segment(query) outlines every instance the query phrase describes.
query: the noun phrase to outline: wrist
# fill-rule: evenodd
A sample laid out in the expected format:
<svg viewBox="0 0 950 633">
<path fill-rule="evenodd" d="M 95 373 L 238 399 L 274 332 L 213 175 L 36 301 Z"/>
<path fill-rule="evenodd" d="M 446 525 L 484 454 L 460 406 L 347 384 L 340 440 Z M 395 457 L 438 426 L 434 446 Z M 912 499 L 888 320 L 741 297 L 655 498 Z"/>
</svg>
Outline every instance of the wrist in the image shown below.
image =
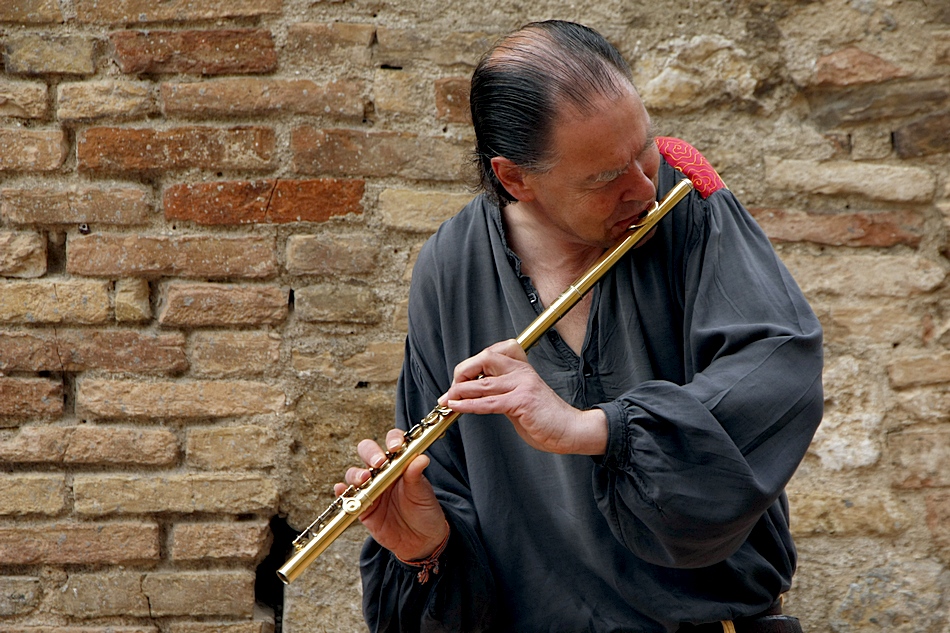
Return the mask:
<svg viewBox="0 0 950 633">
<path fill-rule="evenodd" d="M 406 559 L 397 555 L 396 558 L 402 563 L 411 567 L 418 568 L 417 579 L 420 584 L 425 584 L 429 579 L 431 574 L 438 574 L 440 570 L 439 562 L 439 558 L 446 548 L 451 531 L 450 527 L 446 519 L 444 522 L 444 535 L 438 545 L 428 554 L 421 557 Z"/>
<path fill-rule="evenodd" d="M 580 442 L 576 453 L 591 456 L 602 456 L 606 454 L 609 436 L 607 417 L 603 410 L 596 408 L 582 411 L 580 422 L 581 432 L 579 436 Z"/>
</svg>

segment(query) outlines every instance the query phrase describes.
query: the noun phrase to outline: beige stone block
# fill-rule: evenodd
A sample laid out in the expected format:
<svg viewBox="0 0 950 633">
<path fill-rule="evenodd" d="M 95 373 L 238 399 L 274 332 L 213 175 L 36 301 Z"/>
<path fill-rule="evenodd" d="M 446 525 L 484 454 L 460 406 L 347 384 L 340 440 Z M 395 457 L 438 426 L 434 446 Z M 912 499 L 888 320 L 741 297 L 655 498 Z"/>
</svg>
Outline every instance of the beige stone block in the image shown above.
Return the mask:
<svg viewBox="0 0 950 633">
<path fill-rule="evenodd" d="M 434 106 L 431 82 L 424 76 L 409 71 L 383 68 L 376 71 L 374 78 L 374 103 L 377 112 L 398 115 L 410 115 L 415 118 L 421 113 L 432 111 Z"/>
<path fill-rule="evenodd" d="M 0 230 L 0 276 L 20 278 L 34 278 L 43 276 L 47 269 L 47 242 L 40 234 L 32 232 L 24 232 L 4 231 Z"/>
<path fill-rule="evenodd" d="M 112 571 L 70 573 L 66 582 L 55 591 L 50 592 L 49 599 L 50 611 L 55 614 L 85 618 L 97 618 L 114 616 L 131 617 L 150 617 L 149 598 L 142 588 L 144 573 L 135 571 Z"/>
<path fill-rule="evenodd" d="M 164 304 L 158 315 L 159 323 L 170 326 L 203 327 L 275 325 L 284 322 L 289 312 L 289 290 L 271 285 L 249 285 L 171 282 L 164 287 Z"/>
<path fill-rule="evenodd" d="M 169 276 L 192 278 L 264 278 L 272 276 L 278 271 L 273 238 L 252 236 L 244 237 L 223 237 L 203 235 L 187 235 L 183 236 L 98 234 L 85 236 L 70 236 L 67 243 L 67 273 L 78 275 L 120 278 L 132 276 L 150 278 Z"/>
<path fill-rule="evenodd" d="M 176 382 L 164 381 L 142 382 L 131 380 L 107 380 L 87 378 L 79 382 L 76 406 L 78 414 L 101 418 L 215 418 L 279 413 L 285 410 L 285 393 L 278 387 L 259 382 L 243 381 L 190 381 Z"/>
<path fill-rule="evenodd" d="M 7 565 L 66 564 L 129 564 L 160 560 L 159 527 L 156 523 L 121 522 L 94 524 L 77 522 L 43 526 L 40 530 L 30 526 L 0 527 L 0 561 Z"/>
<path fill-rule="evenodd" d="M 293 24 L 288 28 L 288 52 L 303 65 L 312 65 L 317 61 L 344 62 L 348 61 L 360 65 L 368 65 L 372 59 L 371 45 L 376 31 L 375 25 L 341 21 L 326 23 L 312 23 L 308 22 Z"/>
<path fill-rule="evenodd" d="M 241 331 L 239 332 L 196 332 L 191 335 L 192 346 L 190 356 L 192 373 L 201 376 L 232 377 L 261 375 L 279 363 L 281 341 L 278 335 L 265 332 Z"/>
<path fill-rule="evenodd" d="M 278 438 L 274 430 L 266 427 L 246 425 L 245 426 L 196 428 L 189 429 L 186 441 L 186 459 L 188 464 L 196 468 L 209 470 L 248 469 L 270 468 L 277 465 Z"/>
<path fill-rule="evenodd" d="M 70 74 L 90 74 L 95 72 L 94 54 L 95 50 L 95 41 L 87 37 L 76 35 L 58 35 L 50 33 L 23 33 L 9 36 L 6 40 L 6 69 L 8 73 L 23 74 L 43 74 L 47 73 Z"/>
<path fill-rule="evenodd" d="M 5 116 L 29 119 L 36 119 L 45 117 L 48 111 L 47 94 L 47 85 L 42 82 L 0 80 L 0 118 Z"/>
<path fill-rule="evenodd" d="M 40 578 L 31 576 L 0 576 L 0 616 L 11 616 L 20 615 L 32 612 L 39 603 L 40 593 Z"/>
<path fill-rule="evenodd" d="M 276 482 L 269 478 L 259 476 L 226 473 L 222 474 L 196 474 L 153 476 L 119 475 L 75 475 L 73 486 L 75 512 L 79 515 L 100 516 L 111 514 L 139 514 L 165 512 L 184 513 L 201 513 L 210 512 L 236 514 L 274 512 L 277 504 Z"/>
<path fill-rule="evenodd" d="M 21 515 L 35 514 L 56 515 L 65 509 L 65 480 L 63 475 L 31 474 L 8 474 L 0 479 L 0 515 L 16 516 Z"/>
<path fill-rule="evenodd" d="M 150 194 L 145 188 L 131 187 L 110 187 L 106 186 L 86 187 L 77 185 L 67 189 L 59 189 L 34 187 L 21 189 L 7 188 L 2 190 L 2 205 L 0 211 L 5 219 L 17 224 L 79 224 L 141 225 L 148 223 L 151 211 Z"/>
<path fill-rule="evenodd" d="M 405 345 L 400 342 L 377 342 L 367 345 L 366 350 L 345 360 L 343 364 L 352 371 L 363 381 L 373 383 L 395 382 L 398 378 L 403 361 Z"/>
<path fill-rule="evenodd" d="M 109 296 L 109 285 L 108 281 L 65 279 L 54 280 L 47 278 L 42 280 L 26 281 L 0 282 L 0 296 L 4 296 L 4 301 L 0 303 L 0 323 L 24 323 L 35 324 L 40 323 L 57 324 L 61 323 L 90 324 L 104 323 L 111 319 L 111 310 Z"/>
<path fill-rule="evenodd" d="M 362 83 L 344 80 L 321 84 L 308 79 L 271 79 L 244 77 L 240 78 L 186 83 L 167 83 L 162 86 L 161 93 L 165 113 L 169 115 L 208 118 L 219 116 L 257 116 L 278 114 L 317 115 L 349 120 L 361 120 L 364 113 L 363 94 L 364 88 Z"/>
<path fill-rule="evenodd" d="M 16 0 L 18 1 L 0 3 L 0 21 L 28 24 L 53 23 L 63 22 L 63 14 L 57 0 Z"/>
<path fill-rule="evenodd" d="M 151 617 L 174 616 L 217 616 L 250 617 L 253 613 L 255 601 L 254 590 L 255 575 L 249 571 L 202 571 L 198 572 L 154 572 L 147 574 L 142 583 L 142 591 L 148 596 Z"/>
<path fill-rule="evenodd" d="M 133 24 L 148 22 L 163 22 L 253 17 L 280 13 L 283 0 L 190 0 L 156 3 L 152 0 L 125 0 L 105 3 L 100 0 L 76 0 L 74 3 L 78 21 L 82 23 Z"/>
<path fill-rule="evenodd" d="M 945 467 L 950 461 L 950 431 L 942 429 L 938 430 L 921 430 L 909 429 L 890 434 L 887 439 L 887 443 L 893 467 L 893 484 L 900 488 L 917 488 L 950 487 L 950 471 Z"/>
<path fill-rule="evenodd" d="M 380 27 L 376 29 L 378 61 L 385 65 L 405 66 L 417 63 L 420 59 L 446 66 L 462 65 L 474 67 L 482 55 L 493 44 L 500 34 L 489 33 L 481 31 L 462 31 L 428 30 L 420 28 L 400 28 Z"/>
<path fill-rule="evenodd" d="M 376 270 L 380 253 L 380 248 L 364 236 L 346 237 L 339 237 L 316 235 L 293 235 L 288 238 L 286 253 L 287 269 L 289 273 L 296 275 L 314 274 L 319 275 L 338 275 L 343 274 L 358 275 L 370 273 Z"/>
<path fill-rule="evenodd" d="M 152 311 L 150 301 L 150 289 L 149 282 L 144 279 L 122 279 L 116 281 L 114 300 L 115 318 L 117 322 L 142 322 L 149 321 L 152 317 Z"/>
<path fill-rule="evenodd" d="M 22 427 L 17 434 L 0 441 L 0 460 L 10 463 L 127 464 L 150 466 L 174 464 L 178 456 L 178 440 L 172 432 L 166 429 L 153 430 L 149 429 L 104 427 L 89 425 L 75 426 L 34 426 Z"/>
<path fill-rule="evenodd" d="M 925 168 L 912 166 L 873 164 L 844 161 L 816 161 L 785 159 L 766 157 L 766 180 L 772 186 L 780 189 L 806 193 L 836 195 L 858 195 L 873 199 L 896 202 L 927 202 L 933 199 L 936 189 L 936 179 L 934 173 Z"/>
<path fill-rule="evenodd" d="M 378 211 L 384 224 L 388 227 L 398 229 L 429 233 L 434 232 L 442 222 L 453 216 L 472 200 L 472 194 L 446 192 L 385 189 L 379 195 Z"/>
<path fill-rule="evenodd" d="M 159 110 L 152 92 L 151 84 L 143 82 L 103 80 L 91 82 L 65 83 L 58 86 L 58 98 L 57 117 L 62 121 L 93 120 L 105 118 L 126 119 L 140 119 Z"/>
<path fill-rule="evenodd" d="M 306 322 L 339 322 L 369 324 L 377 323 L 380 318 L 380 301 L 374 292 L 367 288 L 355 286 L 339 286 L 328 284 L 321 284 L 301 288 L 295 294 L 295 306 L 297 317 Z"/>
<path fill-rule="evenodd" d="M 258 561 L 262 559 L 271 541 L 271 535 L 267 521 L 257 520 L 226 523 L 205 522 L 176 524 L 172 529 L 170 543 L 171 558 L 178 561 L 195 560 L 233 560 Z"/>
<path fill-rule="evenodd" d="M 932 292 L 942 284 L 947 275 L 943 267 L 925 258 L 913 255 L 874 255 L 828 254 L 819 256 L 797 253 L 783 253 L 782 259 L 807 295 L 820 294 L 858 298 L 883 297 L 903 298 Z"/>
<path fill-rule="evenodd" d="M 112 372 L 157 373 L 171 373 L 184 371 L 188 366 L 184 351 L 185 338 L 182 333 L 154 334 L 129 330 L 109 330 L 62 329 L 55 331 L 38 329 L 29 331 L 0 332 L 0 370 L 13 371 L 56 371 L 79 372 L 99 369 Z"/>
<path fill-rule="evenodd" d="M 55 171 L 63 165 L 67 156 L 68 145 L 65 133 L 59 129 L 48 130 L 9 128 L 0 128 L 0 171 L 45 172 Z"/>
<path fill-rule="evenodd" d="M 950 352 L 942 352 L 897 359 L 888 365 L 888 371 L 892 385 L 897 389 L 935 384 L 945 384 L 950 385 Z"/>
<path fill-rule="evenodd" d="M 789 499 L 792 517 L 791 522 L 793 534 L 796 538 L 821 535 L 831 535 L 841 537 L 872 537 L 893 536 L 907 529 L 912 523 L 901 509 L 896 499 L 886 494 L 874 494 L 866 492 L 855 495 L 820 491 L 789 490 Z"/>
</svg>

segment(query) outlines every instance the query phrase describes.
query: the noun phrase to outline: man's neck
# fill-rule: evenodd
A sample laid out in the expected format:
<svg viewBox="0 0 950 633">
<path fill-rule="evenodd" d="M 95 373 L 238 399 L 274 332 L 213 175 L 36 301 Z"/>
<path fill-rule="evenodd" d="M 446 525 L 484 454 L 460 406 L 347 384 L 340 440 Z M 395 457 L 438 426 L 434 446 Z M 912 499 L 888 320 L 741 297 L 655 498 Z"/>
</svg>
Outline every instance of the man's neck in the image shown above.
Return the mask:
<svg viewBox="0 0 950 633">
<path fill-rule="evenodd" d="M 602 254 L 604 249 L 579 242 L 564 234 L 561 230 L 546 222 L 530 209 L 520 203 L 507 204 L 502 213 L 508 245 L 518 256 L 522 264 L 522 271 L 533 278 L 539 276 L 552 276 L 559 279 L 567 277 L 572 281 L 589 267 Z"/>
</svg>

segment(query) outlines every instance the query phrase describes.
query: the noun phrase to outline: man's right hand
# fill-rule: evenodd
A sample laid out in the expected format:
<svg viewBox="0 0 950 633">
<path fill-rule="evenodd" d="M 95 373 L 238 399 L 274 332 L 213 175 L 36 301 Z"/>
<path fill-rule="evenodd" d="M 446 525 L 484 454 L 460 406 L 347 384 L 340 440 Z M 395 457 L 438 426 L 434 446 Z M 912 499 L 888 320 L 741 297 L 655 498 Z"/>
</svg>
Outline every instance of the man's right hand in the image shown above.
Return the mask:
<svg viewBox="0 0 950 633">
<path fill-rule="evenodd" d="M 360 516 L 360 520 L 380 546 L 389 550 L 404 561 L 427 559 L 446 538 L 448 528 L 443 511 L 428 480 L 424 477 L 423 472 L 430 462 L 428 456 L 421 455 L 412 460 L 401 477 L 382 494 L 367 511 Z M 358 444 L 357 453 L 366 466 L 379 467 L 386 461 L 385 451 L 373 440 L 363 440 Z M 361 468 L 351 468 L 346 472 L 345 483 L 337 483 L 333 488 L 336 495 L 342 494 L 348 485 L 358 486 L 369 478 L 371 471 Z M 398 449 L 403 443 L 404 433 L 396 428 L 387 433 L 386 444 L 390 451 Z"/>
</svg>

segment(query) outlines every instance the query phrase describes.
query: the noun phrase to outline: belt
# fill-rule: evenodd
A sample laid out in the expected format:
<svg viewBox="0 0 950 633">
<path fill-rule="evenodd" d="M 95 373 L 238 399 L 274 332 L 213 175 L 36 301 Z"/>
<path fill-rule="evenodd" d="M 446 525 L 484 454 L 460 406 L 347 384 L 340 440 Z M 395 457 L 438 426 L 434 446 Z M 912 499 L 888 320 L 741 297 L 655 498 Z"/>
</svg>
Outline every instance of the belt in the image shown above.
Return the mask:
<svg viewBox="0 0 950 633">
<path fill-rule="evenodd" d="M 782 604 L 780 599 L 768 609 L 756 615 L 718 622 L 695 625 L 685 624 L 680 627 L 678 633 L 802 633 L 802 629 L 798 618 L 782 614 Z"/>
</svg>

